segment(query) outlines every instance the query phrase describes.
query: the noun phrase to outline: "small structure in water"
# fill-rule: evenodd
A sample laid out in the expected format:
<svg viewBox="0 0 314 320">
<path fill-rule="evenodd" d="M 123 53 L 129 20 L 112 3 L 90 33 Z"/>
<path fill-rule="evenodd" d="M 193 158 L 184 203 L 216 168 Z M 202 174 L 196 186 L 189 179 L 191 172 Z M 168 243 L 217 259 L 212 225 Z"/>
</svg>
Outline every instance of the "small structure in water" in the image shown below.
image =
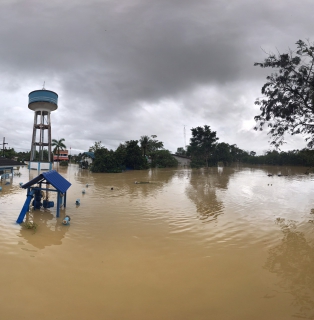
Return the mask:
<svg viewBox="0 0 314 320">
<path fill-rule="evenodd" d="M 20 166 L 24 166 L 25 164 L 18 161 L 13 160 L 1 157 L 0 158 L 0 182 L 7 179 L 13 179 L 13 175 L 17 175 L 13 173 L 14 169 L 15 168 L 19 168 Z"/>
<path fill-rule="evenodd" d="M 57 192 L 57 210 L 56 217 L 60 217 L 60 208 L 62 205 L 66 208 L 66 193 L 71 184 L 56 171 L 52 170 L 47 172 L 44 172 L 32 180 L 25 184 L 20 187 L 27 189 L 27 197 L 23 207 L 17 220 L 17 223 L 22 223 L 26 214 L 29 210 L 30 204 L 36 209 L 40 209 L 41 207 L 48 208 L 54 207 L 54 201 L 49 201 L 48 194 L 50 191 Z"/>
<path fill-rule="evenodd" d="M 95 158 L 94 152 L 84 152 L 82 155 L 82 159 L 79 164 L 79 167 L 82 169 L 88 169 L 91 165 L 93 162 Z"/>
</svg>

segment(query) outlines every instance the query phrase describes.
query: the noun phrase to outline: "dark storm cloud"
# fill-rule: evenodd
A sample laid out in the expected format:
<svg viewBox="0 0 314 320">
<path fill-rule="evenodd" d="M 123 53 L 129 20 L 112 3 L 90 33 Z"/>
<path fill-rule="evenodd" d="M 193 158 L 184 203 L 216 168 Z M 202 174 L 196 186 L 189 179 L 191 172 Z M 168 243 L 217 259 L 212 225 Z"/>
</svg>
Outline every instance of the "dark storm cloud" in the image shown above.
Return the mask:
<svg viewBox="0 0 314 320">
<path fill-rule="evenodd" d="M 311 1 L 173 1 L 9 1 L 0 3 L 0 37 L 2 44 L 0 51 L 1 93 L 6 97 L 5 106 L 24 106 L 27 115 L 21 129 L 26 134 L 31 135 L 32 116 L 27 107 L 27 93 L 40 88 L 45 80 L 47 89 L 55 91 L 59 94 L 59 109 L 52 114 L 54 132 L 79 149 L 86 149 L 95 141 L 106 141 L 106 145 L 114 147 L 120 142 L 131 139 L 136 139 L 145 134 L 157 134 L 173 152 L 183 143 L 182 127 L 187 125 L 187 137 L 192 126 L 210 124 L 229 143 L 236 143 L 244 149 L 248 143 L 253 125 L 247 125 L 258 111 L 254 103 L 255 97 L 260 96 L 260 88 L 264 81 L 266 72 L 252 65 L 256 61 L 262 61 L 266 56 L 263 51 L 287 50 L 300 38 L 312 38 L 308 31 L 314 29 L 310 13 L 314 7 Z M 259 134 L 263 148 L 268 138 Z M 15 103 L 12 94 L 20 96 Z M 13 136 L 17 144 L 18 138 Z M 247 133 L 248 141 L 244 138 Z"/>
</svg>

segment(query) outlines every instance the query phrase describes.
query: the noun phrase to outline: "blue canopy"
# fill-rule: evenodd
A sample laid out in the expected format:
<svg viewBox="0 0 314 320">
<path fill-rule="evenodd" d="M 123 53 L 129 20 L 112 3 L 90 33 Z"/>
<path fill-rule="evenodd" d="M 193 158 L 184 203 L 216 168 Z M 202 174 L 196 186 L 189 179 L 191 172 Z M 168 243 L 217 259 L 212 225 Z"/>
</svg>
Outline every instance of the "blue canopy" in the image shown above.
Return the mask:
<svg viewBox="0 0 314 320">
<path fill-rule="evenodd" d="M 61 176 L 57 171 L 53 170 L 46 172 L 44 172 L 35 178 L 21 186 L 21 187 L 26 189 L 27 188 L 32 186 L 35 184 L 43 182 L 45 180 L 61 193 L 65 193 L 71 185 L 71 183 Z"/>
</svg>

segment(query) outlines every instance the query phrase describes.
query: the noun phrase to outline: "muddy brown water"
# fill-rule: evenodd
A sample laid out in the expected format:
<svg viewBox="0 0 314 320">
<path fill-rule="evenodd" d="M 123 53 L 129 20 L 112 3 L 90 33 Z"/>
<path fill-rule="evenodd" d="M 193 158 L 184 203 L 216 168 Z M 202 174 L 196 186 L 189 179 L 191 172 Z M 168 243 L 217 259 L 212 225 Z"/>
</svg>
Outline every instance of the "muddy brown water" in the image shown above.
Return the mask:
<svg viewBox="0 0 314 320">
<path fill-rule="evenodd" d="M 73 184 L 68 191 L 66 210 L 62 208 L 60 218 L 56 218 L 56 209 L 30 211 L 25 218 L 38 224 L 36 232 L 26 229 L 15 223 L 26 198 L 26 191 L 18 185 L 27 182 L 39 174 L 20 167 L 21 176 L 15 175 L 7 186 L 3 180 L 0 195 L 0 319 L 135 319 L 169 320 L 208 319 L 288 319 L 297 318 L 314 319 L 314 174 L 305 175 L 306 168 L 282 167 L 219 167 L 206 170 L 176 169 L 159 169 L 144 171 L 130 171 L 119 174 L 94 174 L 73 165 L 67 168 L 59 168 L 59 172 Z M 71 217 L 70 226 L 61 225 L 65 214 Z M 50 192 L 50 199 L 56 203 L 55 195 Z M 75 205 L 76 199 L 80 199 L 80 206 Z"/>
</svg>

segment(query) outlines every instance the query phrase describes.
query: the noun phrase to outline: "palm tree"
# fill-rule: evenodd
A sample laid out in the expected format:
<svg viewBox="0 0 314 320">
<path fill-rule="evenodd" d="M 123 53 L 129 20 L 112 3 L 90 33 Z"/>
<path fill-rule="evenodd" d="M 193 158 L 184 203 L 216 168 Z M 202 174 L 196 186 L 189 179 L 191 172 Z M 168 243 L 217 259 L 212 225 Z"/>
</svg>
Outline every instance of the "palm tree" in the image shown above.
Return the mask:
<svg viewBox="0 0 314 320">
<path fill-rule="evenodd" d="M 149 145 L 150 139 L 146 134 L 145 136 L 141 136 L 140 140 L 140 144 L 143 152 L 144 157 L 146 156 L 147 150 Z"/>
<path fill-rule="evenodd" d="M 66 140 L 63 138 L 59 140 L 53 139 L 52 140 L 52 146 L 56 148 L 53 149 L 53 153 L 56 154 L 57 154 L 58 160 L 59 163 L 59 158 L 60 150 L 62 150 L 66 149 L 66 145 L 63 142 Z"/>
</svg>

